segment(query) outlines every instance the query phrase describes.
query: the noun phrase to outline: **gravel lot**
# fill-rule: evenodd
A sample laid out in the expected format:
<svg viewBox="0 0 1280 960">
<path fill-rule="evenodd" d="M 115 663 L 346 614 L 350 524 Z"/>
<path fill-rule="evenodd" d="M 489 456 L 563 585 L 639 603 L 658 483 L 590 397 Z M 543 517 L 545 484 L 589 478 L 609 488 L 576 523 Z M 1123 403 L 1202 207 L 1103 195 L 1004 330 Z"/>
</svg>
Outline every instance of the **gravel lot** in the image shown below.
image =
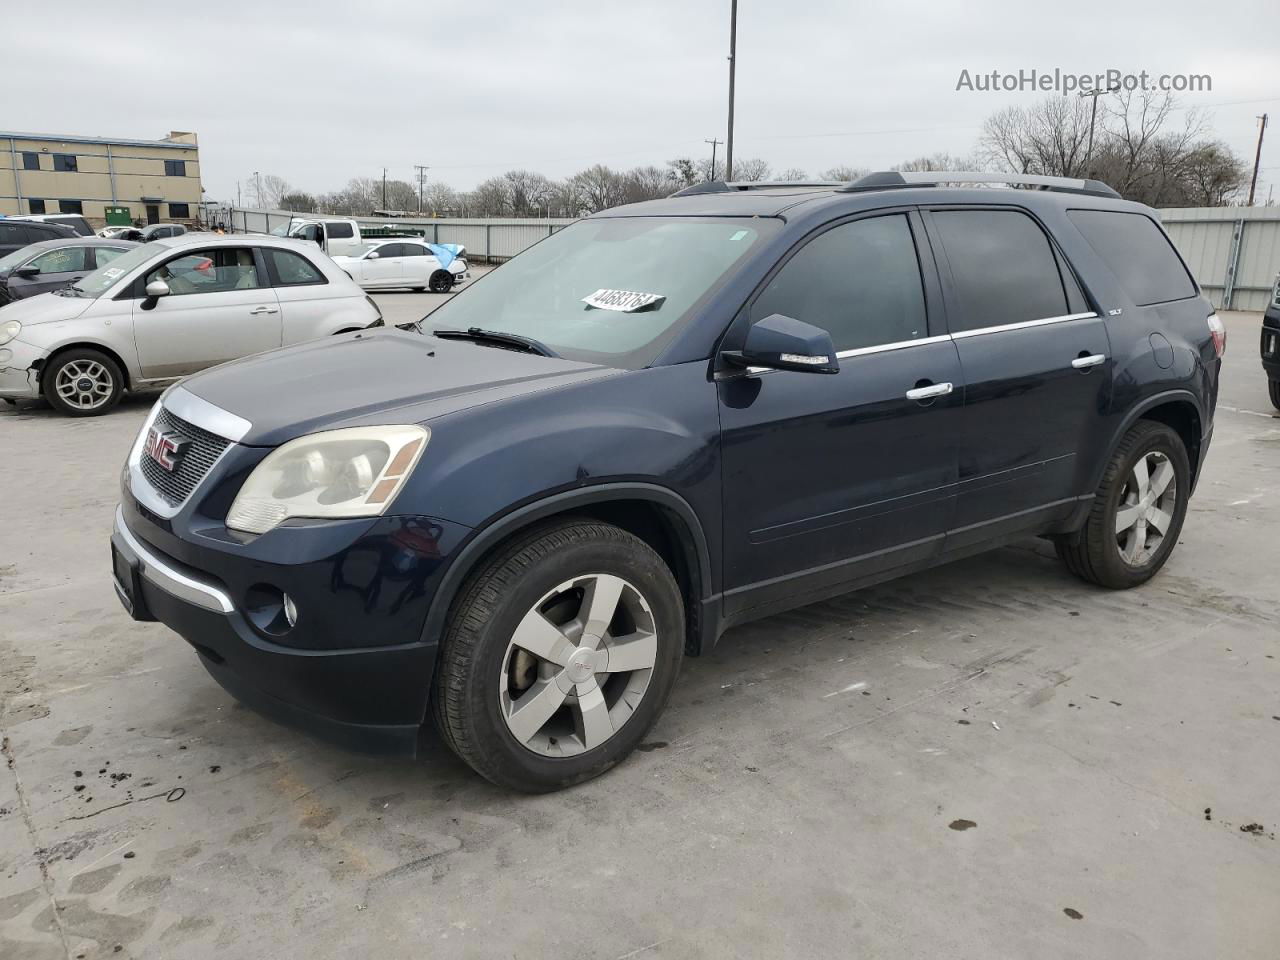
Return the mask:
<svg viewBox="0 0 1280 960">
<path fill-rule="evenodd" d="M 369 759 L 328 747 L 242 710 L 207 676 L 186 644 L 161 626 L 131 623 L 110 587 L 107 546 L 120 463 L 153 398 L 132 398 L 106 418 L 73 422 L 36 407 L 0 408 L 0 809 L 0 958 L 593 957 L 1160 958 L 1276 958 L 1280 935 L 1280 599 L 1276 572 L 1280 567 L 1280 419 L 1273 418 L 1257 356 L 1258 315 L 1235 314 L 1213 448 L 1176 552 L 1162 575 L 1140 590 L 1107 594 L 1073 580 L 1037 540 L 731 631 L 711 657 L 688 661 L 667 712 L 634 758 L 602 779 L 555 796 L 511 797 L 479 780 L 441 749 L 419 763 Z M 380 295 L 389 320 L 419 316 L 440 296 Z"/>
</svg>

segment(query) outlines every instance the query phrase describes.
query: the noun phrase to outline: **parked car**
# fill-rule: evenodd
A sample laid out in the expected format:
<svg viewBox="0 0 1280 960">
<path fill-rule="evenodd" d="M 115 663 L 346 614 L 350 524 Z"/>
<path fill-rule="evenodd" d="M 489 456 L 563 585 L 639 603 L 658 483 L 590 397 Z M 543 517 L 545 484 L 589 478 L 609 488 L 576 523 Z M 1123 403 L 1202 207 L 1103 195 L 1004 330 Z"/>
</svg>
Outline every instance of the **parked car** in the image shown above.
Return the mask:
<svg viewBox="0 0 1280 960">
<path fill-rule="evenodd" d="M 85 218 L 79 214 L 33 214 L 13 217 L 9 219 L 14 219 L 46 223 L 64 226 L 70 228 L 75 235 L 86 237 L 95 237 L 95 231 Z"/>
<path fill-rule="evenodd" d="M 294 219 L 272 230 L 273 235 L 290 237 L 314 243 L 331 256 L 351 256 L 364 245 L 359 223 L 351 218 L 324 218 L 306 218 Z"/>
<path fill-rule="evenodd" d="M 43 396 L 59 411 L 76 416 L 100 415 L 113 408 L 124 391 L 162 385 L 213 365 L 312 338 L 359 330 L 383 323 L 377 306 L 340 268 L 297 242 L 273 238 L 190 234 L 138 246 L 65 288 L 8 305 L 0 316 L 0 397 L 13 400 Z"/>
<path fill-rule="evenodd" d="M 264 354 L 193 377 L 161 397 L 129 454 L 112 541 L 116 590 L 134 619 L 162 621 L 189 641 L 212 676 L 245 702 L 349 744 L 411 753 L 432 717 L 450 748 L 493 782 L 525 791 L 552 790 L 602 773 L 638 745 L 664 706 L 684 656 L 708 652 L 728 627 L 1030 536 L 1050 536 L 1071 572 L 1105 588 L 1137 587 L 1171 556 L 1211 439 L 1224 329 L 1152 212 L 1095 181 L 999 175 L 1037 190 L 940 186 L 992 180 L 987 174 L 883 173 L 838 188 L 711 184 L 589 217 L 538 243 L 429 314 L 427 338 L 389 330 Z"/>
<path fill-rule="evenodd" d="M 4 256 L 26 247 L 33 243 L 54 239 L 73 238 L 78 235 L 69 227 L 57 224 L 22 220 L 11 217 L 0 217 L 0 257 Z"/>
<path fill-rule="evenodd" d="M 131 225 L 111 225 L 105 227 L 98 231 L 98 236 L 107 239 L 121 239 L 135 241 L 140 240 L 141 229 Z"/>
<path fill-rule="evenodd" d="M 140 242 L 147 243 L 161 239 L 181 236 L 187 232 L 186 227 L 180 224 L 170 223 L 155 223 L 142 228 L 139 235 L 136 239 Z"/>
<path fill-rule="evenodd" d="M 0 306 L 13 301 L 52 291 L 82 278 L 99 267 L 108 265 L 114 259 L 138 245 L 130 242 L 78 237 L 40 241 L 0 258 Z"/>
<path fill-rule="evenodd" d="M 420 291 L 428 290 L 443 294 L 468 277 L 468 266 L 463 256 L 466 248 L 451 244 L 435 244 L 413 239 L 386 239 L 366 242 L 349 256 L 334 256 L 335 262 L 352 276 L 360 286 L 366 289 L 408 288 Z"/>
<path fill-rule="evenodd" d="M 1280 411 L 1280 276 L 1278 276 L 1272 290 L 1272 297 L 1263 315 L 1260 347 L 1263 366 L 1268 378 L 1269 397 L 1274 407 Z"/>
</svg>

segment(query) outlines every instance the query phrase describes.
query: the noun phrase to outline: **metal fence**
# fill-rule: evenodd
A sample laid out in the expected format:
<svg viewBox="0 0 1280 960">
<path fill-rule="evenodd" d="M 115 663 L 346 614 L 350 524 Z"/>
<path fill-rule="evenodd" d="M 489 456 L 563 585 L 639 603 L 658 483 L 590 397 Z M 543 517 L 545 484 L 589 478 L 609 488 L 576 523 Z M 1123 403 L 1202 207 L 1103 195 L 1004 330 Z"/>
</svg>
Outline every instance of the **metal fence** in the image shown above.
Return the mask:
<svg viewBox="0 0 1280 960">
<path fill-rule="evenodd" d="M 1280 265 L 1280 207 L 1169 208 L 1158 212 L 1174 242 L 1216 308 L 1261 311 L 1268 305 Z M 493 262 L 506 260 L 575 220 L 569 219 L 432 219 L 357 217 L 363 231 L 372 228 L 378 233 L 386 229 L 422 236 L 432 241 L 464 244 L 471 260 Z M 222 216 L 223 227 L 231 232 L 270 232 L 310 216 L 286 211 L 231 208 Z"/>
<path fill-rule="evenodd" d="M 1280 207 L 1168 208 L 1159 212 L 1165 227 L 1202 287 L 1217 308 L 1251 311 L 1263 311 L 1270 301 L 1280 264 Z"/>
</svg>

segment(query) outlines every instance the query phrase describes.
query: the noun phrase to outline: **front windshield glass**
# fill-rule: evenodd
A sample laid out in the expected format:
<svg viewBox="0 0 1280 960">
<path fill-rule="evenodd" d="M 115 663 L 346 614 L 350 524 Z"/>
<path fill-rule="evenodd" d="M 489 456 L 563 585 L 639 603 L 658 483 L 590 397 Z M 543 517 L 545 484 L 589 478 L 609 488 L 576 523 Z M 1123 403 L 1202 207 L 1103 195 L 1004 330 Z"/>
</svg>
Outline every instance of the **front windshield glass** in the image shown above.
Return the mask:
<svg viewBox="0 0 1280 960">
<path fill-rule="evenodd" d="M 432 330 L 479 328 L 537 339 L 563 357 L 618 366 L 641 366 L 651 361 L 675 334 L 696 303 L 725 278 L 731 269 L 774 223 L 769 220 L 634 217 L 591 219 L 572 225 L 523 252 L 434 311 L 426 320 Z M 623 307 L 654 297 L 657 301 L 633 311 L 592 306 L 583 300 L 594 295 L 599 303 Z M 618 291 L 644 295 L 638 301 Z"/>
<path fill-rule="evenodd" d="M 0 271 L 4 271 L 9 270 L 23 263 L 26 259 L 32 255 L 32 251 L 25 246 L 14 251 L 0 259 Z"/>
<path fill-rule="evenodd" d="M 136 267 L 156 256 L 158 250 L 153 246 L 140 246 L 130 250 L 71 285 L 71 291 L 77 295 L 95 298 L 100 296 L 115 285 Z"/>
</svg>

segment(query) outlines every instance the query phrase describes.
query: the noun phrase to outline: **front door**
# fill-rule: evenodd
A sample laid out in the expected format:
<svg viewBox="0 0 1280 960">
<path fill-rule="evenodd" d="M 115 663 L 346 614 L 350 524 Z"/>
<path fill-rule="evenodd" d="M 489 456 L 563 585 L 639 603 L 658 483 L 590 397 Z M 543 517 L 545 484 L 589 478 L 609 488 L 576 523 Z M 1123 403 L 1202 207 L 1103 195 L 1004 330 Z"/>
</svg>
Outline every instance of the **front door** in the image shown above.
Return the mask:
<svg viewBox="0 0 1280 960">
<path fill-rule="evenodd" d="M 148 204 L 145 206 L 146 214 L 146 220 L 147 224 L 155 224 L 160 222 L 160 212 L 159 205 L 155 204 Z"/>
<path fill-rule="evenodd" d="M 23 266 L 37 272 L 30 276 L 16 274 L 9 279 L 9 289 L 17 297 L 28 297 L 47 292 L 51 292 L 82 278 L 94 268 L 89 263 L 89 249 L 82 246 L 69 246 L 53 249 L 41 254 Z"/>
<path fill-rule="evenodd" d="M 837 375 L 781 371 L 729 375 L 718 381 L 722 431 L 726 615 L 773 604 L 795 605 L 835 592 L 851 581 L 935 556 L 953 515 L 958 463 L 957 437 L 964 391 L 955 345 L 939 329 L 935 313 L 940 297 L 931 256 L 919 243 L 923 229 L 917 216 L 895 212 L 839 224 L 809 240 L 779 269 L 747 310 L 749 323 L 780 313 L 828 330 L 840 355 Z"/>
<path fill-rule="evenodd" d="M 365 258 L 363 277 L 370 285 L 383 286 L 396 286 L 404 282 L 404 271 L 403 254 L 405 245 L 400 243 L 387 243 L 381 245 Z"/>
<path fill-rule="evenodd" d="M 948 297 L 948 316 L 964 373 L 966 388 L 956 522 L 946 546 L 950 550 L 1049 522 L 1070 512 L 1086 483 L 1080 450 L 1092 450 L 1091 439 L 1101 434 L 1111 389 L 1110 345 L 1105 325 L 1088 304 L 1069 265 L 1034 218 L 1017 209 L 934 209 L 925 220 L 939 243 Z"/>
<path fill-rule="evenodd" d="M 141 286 L 161 278 L 169 285 L 169 295 L 153 299 L 135 299 L 133 309 L 134 337 L 144 379 L 167 379 L 184 376 L 218 363 L 282 346 L 281 316 L 278 299 L 251 247 L 216 247 L 183 253 L 145 275 Z"/>
</svg>

